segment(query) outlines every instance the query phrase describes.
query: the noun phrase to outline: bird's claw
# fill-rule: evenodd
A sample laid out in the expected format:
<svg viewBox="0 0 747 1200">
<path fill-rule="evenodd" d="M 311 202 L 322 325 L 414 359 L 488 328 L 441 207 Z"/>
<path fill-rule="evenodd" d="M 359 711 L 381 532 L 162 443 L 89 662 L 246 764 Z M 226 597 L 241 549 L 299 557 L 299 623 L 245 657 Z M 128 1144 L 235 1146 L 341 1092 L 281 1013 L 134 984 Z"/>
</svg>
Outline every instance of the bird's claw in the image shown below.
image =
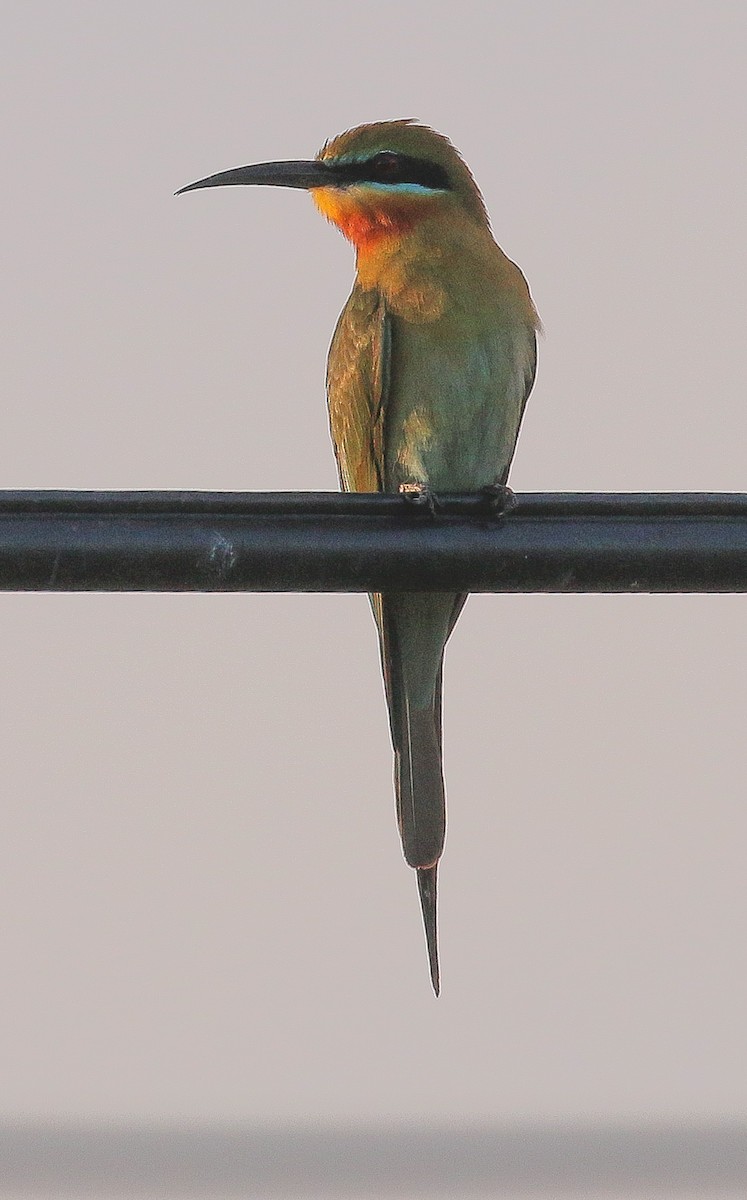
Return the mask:
<svg viewBox="0 0 747 1200">
<path fill-rule="evenodd" d="M 427 484 L 415 483 L 402 483 L 399 487 L 399 492 L 406 504 L 421 508 L 427 508 L 431 516 L 435 518 L 438 510 L 438 503 L 434 494 Z"/>
<path fill-rule="evenodd" d="M 481 488 L 479 494 L 486 509 L 491 515 L 502 516 L 513 509 L 516 505 L 517 501 L 515 493 L 508 486 L 501 484 L 492 484 Z"/>
</svg>

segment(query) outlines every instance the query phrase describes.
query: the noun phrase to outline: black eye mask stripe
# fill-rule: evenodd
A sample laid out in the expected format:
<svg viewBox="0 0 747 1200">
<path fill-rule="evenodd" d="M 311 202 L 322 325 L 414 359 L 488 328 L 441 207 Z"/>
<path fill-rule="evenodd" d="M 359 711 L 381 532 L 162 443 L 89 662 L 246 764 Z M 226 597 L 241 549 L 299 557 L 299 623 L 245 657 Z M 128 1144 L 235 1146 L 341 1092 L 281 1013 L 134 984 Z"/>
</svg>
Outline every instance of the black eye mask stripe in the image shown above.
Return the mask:
<svg viewBox="0 0 747 1200">
<path fill-rule="evenodd" d="M 435 190 L 450 190 L 449 178 L 444 168 L 435 163 L 409 156 L 390 153 L 382 153 L 367 160 L 351 163 L 332 163 L 328 164 L 337 183 L 341 186 L 351 186 L 357 183 L 376 183 L 393 185 L 402 184 L 413 184 Z"/>
</svg>

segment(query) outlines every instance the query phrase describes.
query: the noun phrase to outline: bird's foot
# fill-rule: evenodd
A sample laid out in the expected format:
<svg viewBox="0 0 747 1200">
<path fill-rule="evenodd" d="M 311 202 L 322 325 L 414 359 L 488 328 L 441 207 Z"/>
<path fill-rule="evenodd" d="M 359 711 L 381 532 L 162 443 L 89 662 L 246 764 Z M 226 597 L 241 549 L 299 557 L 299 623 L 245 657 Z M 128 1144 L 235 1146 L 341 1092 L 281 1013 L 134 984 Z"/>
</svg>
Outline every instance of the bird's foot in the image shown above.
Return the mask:
<svg viewBox="0 0 747 1200">
<path fill-rule="evenodd" d="M 513 509 L 517 502 L 516 495 L 508 486 L 501 484 L 493 484 L 482 487 L 478 493 L 486 510 L 493 516 L 502 516 Z"/>
<path fill-rule="evenodd" d="M 415 483 L 401 483 L 399 487 L 399 492 L 406 504 L 420 508 L 426 508 L 434 519 L 437 515 L 439 506 L 436 497 L 427 484 Z"/>
</svg>

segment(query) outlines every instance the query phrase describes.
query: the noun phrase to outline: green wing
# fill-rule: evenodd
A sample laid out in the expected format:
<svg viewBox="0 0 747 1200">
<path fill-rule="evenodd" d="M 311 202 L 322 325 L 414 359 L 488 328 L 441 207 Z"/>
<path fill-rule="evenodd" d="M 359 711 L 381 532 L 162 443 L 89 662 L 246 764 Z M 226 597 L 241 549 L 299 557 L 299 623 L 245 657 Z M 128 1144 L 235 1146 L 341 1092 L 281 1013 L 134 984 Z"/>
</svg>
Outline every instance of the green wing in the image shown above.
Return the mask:
<svg viewBox="0 0 747 1200">
<path fill-rule="evenodd" d="M 383 432 L 389 385 L 391 350 L 391 321 L 382 298 L 377 290 L 365 290 L 356 284 L 338 322 L 329 351 L 327 374 L 327 388 L 330 424 L 342 489 L 346 491 L 374 492 L 383 490 L 384 469 L 383 454 L 384 441 Z"/>
</svg>

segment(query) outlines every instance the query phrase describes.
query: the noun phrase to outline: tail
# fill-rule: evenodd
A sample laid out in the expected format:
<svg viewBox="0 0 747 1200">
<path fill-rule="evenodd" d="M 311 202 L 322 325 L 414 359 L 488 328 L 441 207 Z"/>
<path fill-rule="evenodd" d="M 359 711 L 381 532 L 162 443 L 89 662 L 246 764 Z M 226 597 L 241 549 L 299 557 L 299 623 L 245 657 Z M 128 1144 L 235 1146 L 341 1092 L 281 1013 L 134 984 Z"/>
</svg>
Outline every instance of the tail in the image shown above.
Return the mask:
<svg viewBox="0 0 747 1200">
<path fill-rule="evenodd" d="M 439 974 L 436 908 L 437 866 L 445 844 L 446 808 L 442 760 L 442 675 L 444 648 L 466 597 L 439 593 L 399 593 L 373 597 L 374 609 L 379 626 L 382 661 L 395 761 L 395 786 L 398 820 L 406 862 L 416 870 L 434 993 L 439 994 Z"/>
<path fill-rule="evenodd" d="M 418 886 L 429 960 L 430 975 L 433 989 L 437 998 L 440 993 L 440 974 L 438 952 L 437 927 L 437 879 L 438 865 L 434 863 L 433 867 L 417 869 Z"/>
</svg>

